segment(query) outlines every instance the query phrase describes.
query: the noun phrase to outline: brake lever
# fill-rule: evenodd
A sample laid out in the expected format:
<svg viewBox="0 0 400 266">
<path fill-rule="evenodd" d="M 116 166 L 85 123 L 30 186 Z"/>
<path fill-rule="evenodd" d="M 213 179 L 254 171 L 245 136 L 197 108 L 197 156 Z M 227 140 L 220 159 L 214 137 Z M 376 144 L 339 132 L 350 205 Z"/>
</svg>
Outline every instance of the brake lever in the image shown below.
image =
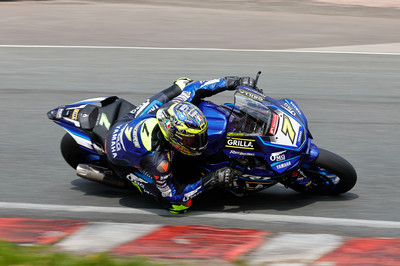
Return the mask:
<svg viewBox="0 0 400 266">
<path fill-rule="evenodd" d="M 263 93 L 263 90 L 258 88 L 257 86 L 258 80 L 260 76 L 260 74 L 263 72 L 259 71 L 256 76 L 254 84 L 254 89 L 255 89 L 261 93 Z"/>
</svg>

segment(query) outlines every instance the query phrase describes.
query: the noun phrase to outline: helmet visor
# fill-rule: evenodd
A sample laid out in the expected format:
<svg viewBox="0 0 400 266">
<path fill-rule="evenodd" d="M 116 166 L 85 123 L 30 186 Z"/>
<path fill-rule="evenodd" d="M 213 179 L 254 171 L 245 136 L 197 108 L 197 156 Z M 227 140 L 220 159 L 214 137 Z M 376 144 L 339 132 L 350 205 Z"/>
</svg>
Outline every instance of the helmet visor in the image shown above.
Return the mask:
<svg viewBox="0 0 400 266">
<path fill-rule="evenodd" d="M 202 152 L 206 148 L 208 140 L 207 130 L 204 130 L 204 131 L 198 134 L 192 135 L 184 135 L 177 133 L 179 141 L 180 139 L 180 144 L 184 146 L 190 150 L 196 152 Z"/>
</svg>

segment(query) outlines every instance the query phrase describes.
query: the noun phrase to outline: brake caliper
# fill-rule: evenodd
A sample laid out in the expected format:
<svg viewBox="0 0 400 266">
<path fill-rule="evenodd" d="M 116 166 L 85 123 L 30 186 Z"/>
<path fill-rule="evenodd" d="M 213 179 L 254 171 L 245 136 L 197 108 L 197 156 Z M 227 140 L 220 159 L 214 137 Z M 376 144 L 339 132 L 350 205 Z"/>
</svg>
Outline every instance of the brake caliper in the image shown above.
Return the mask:
<svg viewBox="0 0 400 266">
<path fill-rule="evenodd" d="M 292 173 L 292 180 L 293 180 L 299 184 L 305 187 L 310 187 L 313 183 L 312 179 L 310 177 L 306 176 L 302 170 L 298 169 L 298 170 Z"/>
</svg>

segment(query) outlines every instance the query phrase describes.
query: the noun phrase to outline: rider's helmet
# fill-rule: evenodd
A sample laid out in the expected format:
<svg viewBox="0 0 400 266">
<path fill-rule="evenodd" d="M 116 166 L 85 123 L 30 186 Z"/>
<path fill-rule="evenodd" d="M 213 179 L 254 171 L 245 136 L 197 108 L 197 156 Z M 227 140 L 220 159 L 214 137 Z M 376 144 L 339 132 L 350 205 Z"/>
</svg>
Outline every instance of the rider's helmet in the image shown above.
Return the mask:
<svg viewBox="0 0 400 266">
<path fill-rule="evenodd" d="M 157 112 L 156 117 L 161 130 L 165 138 L 174 149 L 186 155 L 196 156 L 201 154 L 206 149 L 208 140 L 207 129 L 208 127 L 206 118 L 199 108 L 192 104 L 187 102 L 181 102 L 175 103 L 166 107 L 161 107 Z"/>
</svg>

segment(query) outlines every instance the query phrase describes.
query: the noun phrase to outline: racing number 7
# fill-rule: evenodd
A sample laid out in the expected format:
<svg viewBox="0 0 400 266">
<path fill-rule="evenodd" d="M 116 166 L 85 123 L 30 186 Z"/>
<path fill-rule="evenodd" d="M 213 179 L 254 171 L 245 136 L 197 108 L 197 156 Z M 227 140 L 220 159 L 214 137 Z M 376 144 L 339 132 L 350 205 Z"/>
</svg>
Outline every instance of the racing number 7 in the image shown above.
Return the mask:
<svg viewBox="0 0 400 266">
<path fill-rule="evenodd" d="M 283 134 L 289 137 L 292 143 L 293 144 L 295 140 L 295 136 L 296 134 L 294 130 L 291 122 L 289 118 L 285 115 L 284 114 L 284 119 L 282 128 L 281 130 Z"/>
<path fill-rule="evenodd" d="M 150 134 L 147 128 L 147 126 L 145 122 L 143 125 L 142 132 L 147 134 L 145 135 L 148 137 Z"/>
<path fill-rule="evenodd" d="M 102 126 L 106 127 L 107 130 L 109 130 L 109 129 L 111 125 L 111 124 L 108 119 L 106 114 L 104 113 L 102 113 L 99 121 L 99 125 L 104 125 Z"/>
<path fill-rule="evenodd" d="M 141 132 L 140 137 L 143 144 L 146 149 L 150 151 L 152 148 L 151 133 L 156 125 L 157 125 L 157 121 L 155 118 L 153 118 L 145 120 L 142 125 Z"/>
</svg>

